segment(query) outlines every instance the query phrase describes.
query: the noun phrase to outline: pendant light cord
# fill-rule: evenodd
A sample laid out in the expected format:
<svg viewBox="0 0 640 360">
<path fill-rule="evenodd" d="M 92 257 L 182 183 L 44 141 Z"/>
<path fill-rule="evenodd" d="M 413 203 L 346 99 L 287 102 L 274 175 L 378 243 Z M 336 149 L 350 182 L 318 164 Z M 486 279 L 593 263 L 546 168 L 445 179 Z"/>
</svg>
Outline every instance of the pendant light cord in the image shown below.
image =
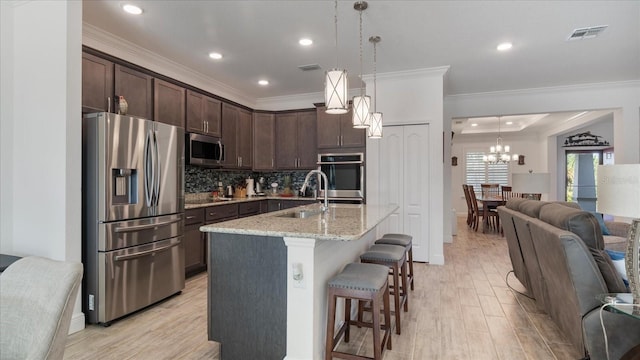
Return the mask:
<svg viewBox="0 0 640 360">
<path fill-rule="evenodd" d="M 376 49 L 377 41 L 373 43 L 374 49 L 373 69 L 374 73 L 374 113 L 377 112 L 377 85 L 376 81 L 377 75 L 376 77 L 377 71 L 376 63 L 377 61 L 377 53 Z"/>
<path fill-rule="evenodd" d="M 335 67 L 337 70 L 338 66 L 338 2 L 339 1 L 335 0 L 334 5 L 334 21 L 335 39 L 336 67 Z"/>
<path fill-rule="evenodd" d="M 359 12 L 359 41 L 360 63 L 360 94 L 362 98 L 364 95 L 364 88 L 362 79 L 363 63 L 363 56 L 362 35 L 362 9 L 360 9 Z"/>
</svg>

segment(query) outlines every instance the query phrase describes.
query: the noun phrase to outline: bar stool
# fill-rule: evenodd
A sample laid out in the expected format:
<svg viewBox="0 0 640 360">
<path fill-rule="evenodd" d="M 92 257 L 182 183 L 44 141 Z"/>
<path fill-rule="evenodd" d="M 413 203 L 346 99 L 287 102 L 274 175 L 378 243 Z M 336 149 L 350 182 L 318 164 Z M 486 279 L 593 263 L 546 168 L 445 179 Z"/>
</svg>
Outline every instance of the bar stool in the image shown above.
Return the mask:
<svg viewBox="0 0 640 360">
<path fill-rule="evenodd" d="M 386 344 L 387 349 L 391 350 L 391 329 L 388 277 L 388 268 L 382 265 L 359 263 L 350 263 L 336 276 L 328 282 L 328 307 L 325 360 L 329 360 L 333 357 L 348 359 L 360 358 L 365 359 L 370 359 L 369 357 L 359 356 L 333 350 L 344 332 L 344 343 L 349 342 L 349 331 L 350 325 L 364 326 L 373 328 L 374 359 L 381 359 Z M 373 310 L 372 323 L 351 320 L 351 299 L 362 301 L 371 301 Z M 338 297 L 345 298 L 345 321 L 334 338 L 336 303 Z M 384 313 L 384 324 L 380 323 L 380 310 Z M 380 336 L 380 329 L 384 330 L 384 336 Z M 383 306 L 382 310 L 381 301 Z"/>
<path fill-rule="evenodd" d="M 407 268 L 405 252 L 403 248 L 393 245 L 379 244 L 375 244 L 360 256 L 361 262 L 366 263 L 370 263 L 384 265 L 391 270 L 391 274 L 393 278 L 393 285 L 389 285 L 390 290 L 390 294 L 394 296 L 394 306 L 395 310 L 391 313 L 395 314 L 396 330 L 396 334 L 401 335 L 400 305 L 404 306 L 404 312 L 408 311 L 407 276 Z M 358 320 L 362 321 L 362 313 L 365 309 L 359 305 L 358 316 Z"/>
<path fill-rule="evenodd" d="M 410 285 L 411 290 L 414 290 L 414 272 L 413 261 L 412 240 L 412 236 L 404 234 L 394 233 L 389 233 L 384 235 L 381 239 L 375 241 L 375 244 L 384 244 L 401 246 L 405 247 L 405 251 L 408 255 L 408 264 L 409 270 L 408 281 Z"/>
</svg>

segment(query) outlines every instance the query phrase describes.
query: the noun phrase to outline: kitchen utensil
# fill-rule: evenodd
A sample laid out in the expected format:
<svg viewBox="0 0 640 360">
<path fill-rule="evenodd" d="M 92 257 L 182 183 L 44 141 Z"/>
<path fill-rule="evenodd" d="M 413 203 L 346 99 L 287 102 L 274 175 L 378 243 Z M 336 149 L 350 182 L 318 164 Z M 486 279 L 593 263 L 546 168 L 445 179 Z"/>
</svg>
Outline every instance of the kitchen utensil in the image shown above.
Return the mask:
<svg viewBox="0 0 640 360">
<path fill-rule="evenodd" d="M 232 185 L 228 185 L 227 187 L 226 196 L 231 197 L 235 196 L 234 195 L 234 190 Z"/>
</svg>

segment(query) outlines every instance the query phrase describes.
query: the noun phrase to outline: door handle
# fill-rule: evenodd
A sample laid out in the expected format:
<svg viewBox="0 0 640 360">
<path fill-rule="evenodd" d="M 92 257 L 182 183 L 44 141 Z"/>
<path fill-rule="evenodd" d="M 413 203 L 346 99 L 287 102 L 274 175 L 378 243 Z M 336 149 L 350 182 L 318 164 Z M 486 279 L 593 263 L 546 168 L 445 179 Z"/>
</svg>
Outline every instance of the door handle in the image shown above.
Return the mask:
<svg viewBox="0 0 640 360">
<path fill-rule="evenodd" d="M 193 219 L 197 217 L 195 216 L 187 216 L 186 219 L 187 220 Z"/>
<path fill-rule="evenodd" d="M 155 228 L 162 226 L 168 225 L 179 222 L 182 220 L 179 218 L 173 220 L 151 224 L 138 225 L 126 227 L 119 227 L 114 229 L 114 232 L 119 233 L 135 232 L 137 231 Z"/>
<path fill-rule="evenodd" d="M 164 251 L 176 246 L 180 244 L 182 240 L 178 240 L 178 241 L 172 244 L 159 248 L 149 250 L 135 253 L 126 255 L 119 255 L 114 257 L 115 262 L 116 261 L 123 261 L 141 257 L 158 252 Z"/>
</svg>

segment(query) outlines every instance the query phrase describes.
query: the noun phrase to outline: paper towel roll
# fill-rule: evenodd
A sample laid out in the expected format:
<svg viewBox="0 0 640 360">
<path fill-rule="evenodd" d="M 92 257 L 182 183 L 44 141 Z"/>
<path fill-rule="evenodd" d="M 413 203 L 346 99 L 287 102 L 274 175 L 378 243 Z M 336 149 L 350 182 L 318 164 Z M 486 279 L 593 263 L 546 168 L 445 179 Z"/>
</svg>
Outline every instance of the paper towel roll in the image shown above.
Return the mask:
<svg viewBox="0 0 640 360">
<path fill-rule="evenodd" d="M 254 180 L 255 179 L 249 178 L 247 180 L 246 178 L 247 190 L 247 196 L 250 196 L 255 195 L 255 191 Z"/>
</svg>

